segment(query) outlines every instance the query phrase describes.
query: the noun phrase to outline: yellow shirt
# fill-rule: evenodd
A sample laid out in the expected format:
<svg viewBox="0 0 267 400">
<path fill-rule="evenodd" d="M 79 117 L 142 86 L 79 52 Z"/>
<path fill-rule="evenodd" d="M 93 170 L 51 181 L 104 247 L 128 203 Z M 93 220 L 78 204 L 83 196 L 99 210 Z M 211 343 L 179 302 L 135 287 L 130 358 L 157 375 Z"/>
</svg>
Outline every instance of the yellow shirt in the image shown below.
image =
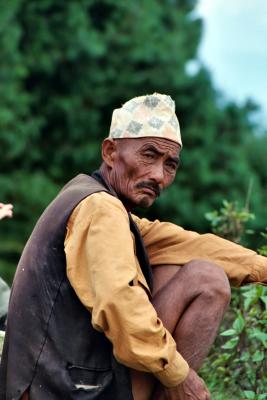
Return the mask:
<svg viewBox="0 0 267 400">
<path fill-rule="evenodd" d="M 186 378 L 189 369 L 188 364 L 177 351 L 175 342 L 158 317 L 148 297 L 149 290 L 135 254 L 134 238 L 129 228 L 129 221 L 127 213 L 121 201 L 105 192 L 93 194 L 82 201 L 73 211 L 68 222 L 65 243 L 65 249 L 67 265 L 67 275 L 70 282 L 80 300 L 92 315 L 92 323 L 94 328 L 104 332 L 113 345 L 114 357 L 123 364 L 131 368 L 152 373 L 166 386 L 176 386 Z M 252 251 L 210 234 L 202 235 L 185 230 L 171 223 L 153 222 L 133 216 L 139 228 L 148 252 L 151 265 L 170 264 L 183 264 L 193 259 L 201 258 L 215 262 L 224 268 L 232 284 L 237 285 L 247 282 L 267 282 L 267 259 Z"/>
</svg>

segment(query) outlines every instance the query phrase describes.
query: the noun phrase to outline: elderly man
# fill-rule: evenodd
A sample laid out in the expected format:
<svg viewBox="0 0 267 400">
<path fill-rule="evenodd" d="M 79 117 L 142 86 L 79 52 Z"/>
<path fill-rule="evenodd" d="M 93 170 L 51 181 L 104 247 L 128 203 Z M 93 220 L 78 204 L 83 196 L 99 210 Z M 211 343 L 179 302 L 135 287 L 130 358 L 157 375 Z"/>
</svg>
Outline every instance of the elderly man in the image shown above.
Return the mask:
<svg viewBox="0 0 267 400">
<path fill-rule="evenodd" d="M 90 175 L 79 175 L 67 184 L 41 216 L 23 252 L 13 284 L 0 378 L 0 399 L 59 400 L 89 399 L 110 400 L 188 399 L 204 400 L 210 398 L 208 390 L 197 373 L 214 340 L 219 325 L 230 298 L 229 280 L 236 285 L 251 282 L 267 282 L 267 260 L 254 252 L 212 235 L 200 235 L 169 223 L 140 219 L 130 213 L 135 206 L 149 207 L 161 192 L 173 182 L 177 171 L 182 143 L 173 100 L 168 95 L 154 94 L 131 99 L 121 108 L 114 111 L 109 136 L 102 144 L 103 162 L 99 170 Z"/>
</svg>

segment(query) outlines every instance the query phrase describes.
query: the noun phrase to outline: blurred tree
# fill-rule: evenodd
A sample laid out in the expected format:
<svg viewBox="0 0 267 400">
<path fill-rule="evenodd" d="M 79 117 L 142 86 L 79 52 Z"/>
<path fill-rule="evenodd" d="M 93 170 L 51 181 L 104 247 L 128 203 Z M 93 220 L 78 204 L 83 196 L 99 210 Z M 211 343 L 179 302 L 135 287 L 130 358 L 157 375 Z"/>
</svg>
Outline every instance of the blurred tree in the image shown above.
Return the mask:
<svg viewBox="0 0 267 400">
<path fill-rule="evenodd" d="M 254 178 L 255 200 L 253 195 L 250 202 L 262 209 L 266 198 L 260 187 L 264 166 L 253 163 L 247 155 L 247 143 L 256 140 L 250 116 L 254 109 L 251 105 L 221 104 L 221 98 L 214 88 L 208 71 L 202 66 L 190 75 L 188 65 L 197 59 L 197 50 L 201 37 L 202 21 L 194 15 L 196 0 L 81 0 L 14 0 L 1 6 L 0 21 L 0 137 L 1 154 L 0 165 L 1 200 L 13 202 L 15 207 L 15 219 L 0 224 L 0 272 L 10 280 L 14 269 L 9 269 L 9 264 L 15 265 L 22 247 L 38 216 L 64 182 L 79 172 L 89 172 L 96 168 L 100 161 L 100 142 L 108 133 L 112 110 L 131 97 L 156 91 L 169 94 L 175 99 L 183 133 L 184 147 L 181 170 L 174 185 L 157 203 L 157 212 L 154 207 L 146 214 L 150 217 L 156 216 L 174 221 L 193 229 L 204 230 L 207 226 L 202 214 L 221 203 L 222 196 L 232 200 L 245 196 L 249 181 Z"/>
</svg>

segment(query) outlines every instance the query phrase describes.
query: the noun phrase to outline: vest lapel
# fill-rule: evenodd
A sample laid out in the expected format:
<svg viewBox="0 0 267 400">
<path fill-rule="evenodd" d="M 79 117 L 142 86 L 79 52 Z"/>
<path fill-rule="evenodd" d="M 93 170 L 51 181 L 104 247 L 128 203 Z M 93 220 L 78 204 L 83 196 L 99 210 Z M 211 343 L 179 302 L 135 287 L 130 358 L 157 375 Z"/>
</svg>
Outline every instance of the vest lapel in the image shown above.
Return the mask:
<svg viewBox="0 0 267 400">
<path fill-rule="evenodd" d="M 135 239 L 136 250 L 136 254 L 140 265 L 144 276 L 151 292 L 153 291 L 153 278 L 152 269 L 150 265 L 148 257 L 143 240 L 138 228 L 133 219 L 130 213 L 128 213 L 130 223 L 130 227 L 131 231 L 134 235 Z"/>
</svg>

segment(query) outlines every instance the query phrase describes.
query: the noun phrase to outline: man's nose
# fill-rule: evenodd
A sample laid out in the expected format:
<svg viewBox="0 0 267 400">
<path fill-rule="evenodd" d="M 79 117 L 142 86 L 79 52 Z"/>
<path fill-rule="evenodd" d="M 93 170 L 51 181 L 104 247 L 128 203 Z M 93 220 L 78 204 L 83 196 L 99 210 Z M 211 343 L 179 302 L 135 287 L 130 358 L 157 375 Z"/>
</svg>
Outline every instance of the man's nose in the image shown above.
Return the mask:
<svg viewBox="0 0 267 400">
<path fill-rule="evenodd" d="M 153 179 L 156 183 L 161 184 L 163 182 L 164 178 L 164 169 L 162 164 L 161 163 L 157 163 L 153 166 L 153 170 L 151 174 L 151 179 Z"/>
</svg>

